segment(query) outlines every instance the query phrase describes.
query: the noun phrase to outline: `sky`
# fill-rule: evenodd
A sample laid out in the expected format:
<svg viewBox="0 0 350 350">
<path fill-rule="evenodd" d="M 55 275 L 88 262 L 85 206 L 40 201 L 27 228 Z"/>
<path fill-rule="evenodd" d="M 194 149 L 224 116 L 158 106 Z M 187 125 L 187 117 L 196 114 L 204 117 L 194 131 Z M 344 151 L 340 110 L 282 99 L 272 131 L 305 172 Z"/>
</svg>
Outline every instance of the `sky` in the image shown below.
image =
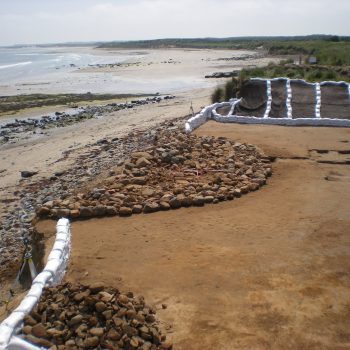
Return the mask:
<svg viewBox="0 0 350 350">
<path fill-rule="evenodd" d="M 166 38 L 256 36 L 266 36 L 324 34 L 350 35 L 350 0 L 189 0 L 25 0 L 0 0 L 0 45 L 51 43 L 83 41 L 98 41 L 131 40 Z"/>
</svg>

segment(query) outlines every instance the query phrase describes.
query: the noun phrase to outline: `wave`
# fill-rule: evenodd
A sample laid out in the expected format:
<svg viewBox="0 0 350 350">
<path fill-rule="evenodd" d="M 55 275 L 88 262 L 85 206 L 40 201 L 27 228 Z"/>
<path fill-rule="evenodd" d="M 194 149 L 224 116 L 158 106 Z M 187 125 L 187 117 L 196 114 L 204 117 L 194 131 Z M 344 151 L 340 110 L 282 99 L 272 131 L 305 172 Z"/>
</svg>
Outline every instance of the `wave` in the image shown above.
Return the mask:
<svg viewBox="0 0 350 350">
<path fill-rule="evenodd" d="M 25 61 L 27 62 L 22 62 L 13 64 L 5 65 L 0 65 L 0 69 L 12 68 L 18 66 L 23 66 L 28 65 L 33 63 L 30 61 Z"/>
</svg>

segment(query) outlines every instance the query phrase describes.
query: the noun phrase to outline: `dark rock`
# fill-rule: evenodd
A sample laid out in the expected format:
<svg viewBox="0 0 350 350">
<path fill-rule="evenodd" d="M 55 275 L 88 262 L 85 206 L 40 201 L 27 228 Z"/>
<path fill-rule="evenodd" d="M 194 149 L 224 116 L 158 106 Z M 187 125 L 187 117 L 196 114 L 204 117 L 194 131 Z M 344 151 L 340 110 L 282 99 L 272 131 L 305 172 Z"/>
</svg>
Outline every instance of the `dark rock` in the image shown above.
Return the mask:
<svg viewBox="0 0 350 350">
<path fill-rule="evenodd" d="M 21 171 L 20 174 L 21 172 L 21 177 L 24 178 L 29 178 L 37 174 L 38 174 L 38 172 L 32 171 Z"/>
</svg>

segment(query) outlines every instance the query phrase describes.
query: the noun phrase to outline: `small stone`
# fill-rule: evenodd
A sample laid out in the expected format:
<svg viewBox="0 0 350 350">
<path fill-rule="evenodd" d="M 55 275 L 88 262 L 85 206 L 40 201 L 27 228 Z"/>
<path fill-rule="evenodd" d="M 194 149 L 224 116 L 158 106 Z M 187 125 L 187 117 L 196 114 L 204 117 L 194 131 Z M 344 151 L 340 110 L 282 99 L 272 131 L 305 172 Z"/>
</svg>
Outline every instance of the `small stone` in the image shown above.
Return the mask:
<svg viewBox="0 0 350 350">
<path fill-rule="evenodd" d="M 205 196 L 204 198 L 204 202 L 207 203 L 212 203 L 214 199 L 214 197 L 212 196 Z"/>
<path fill-rule="evenodd" d="M 169 203 L 165 202 L 160 202 L 160 209 L 163 210 L 169 210 L 171 208 Z"/>
<path fill-rule="evenodd" d="M 45 328 L 43 324 L 39 323 L 32 327 L 31 334 L 35 336 L 35 337 L 42 338 L 46 338 L 47 336 L 46 328 Z"/>
<path fill-rule="evenodd" d="M 156 202 L 152 202 L 150 203 L 146 203 L 143 209 L 143 212 L 146 213 L 152 213 L 158 211 L 160 209 L 159 204 L 155 203 Z"/>
<path fill-rule="evenodd" d="M 80 213 L 80 211 L 76 209 L 72 209 L 74 210 L 71 210 L 69 215 L 71 218 L 75 218 L 79 217 Z"/>
<path fill-rule="evenodd" d="M 137 214 L 143 213 L 142 212 L 143 208 L 142 205 L 134 205 L 132 209 L 132 213 Z"/>
<path fill-rule="evenodd" d="M 99 327 L 100 328 L 93 328 L 89 330 L 89 333 L 94 336 L 101 337 L 104 333 L 104 329 Z"/>
<path fill-rule="evenodd" d="M 134 336 L 133 336 L 130 341 L 130 345 L 135 348 L 137 348 L 139 346 L 139 342 L 137 338 Z"/>
<path fill-rule="evenodd" d="M 150 160 L 154 157 L 153 156 L 147 152 L 135 152 L 131 153 L 131 155 L 132 158 L 138 158 L 136 159 L 142 158 L 146 158 L 144 159 Z"/>
<path fill-rule="evenodd" d="M 97 347 L 99 344 L 99 338 L 96 336 L 92 337 L 89 337 L 84 340 L 84 347 L 91 348 Z"/>
<path fill-rule="evenodd" d="M 104 284 L 101 282 L 96 282 L 92 283 L 89 287 L 89 288 L 92 294 L 95 294 L 102 291 L 104 288 Z"/>
<path fill-rule="evenodd" d="M 25 334 L 31 334 L 32 330 L 32 326 L 27 325 L 22 328 L 22 332 Z"/>
<path fill-rule="evenodd" d="M 43 206 L 39 208 L 38 207 L 37 214 L 39 216 L 45 216 L 49 214 L 50 212 L 50 208 Z"/>
<path fill-rule="evenodd" d="M 95 207 L 94 206 L 93 211 L 94 215 L 97 216 L 101 217 L 105 215 L 106 213 L 106 207 L 102 205 L 99 205 Z"/>
<path fill-rule="evenodd" d="M 21 172 L 21 177 L 24 178 L 29 178 L 37 174 L 38 174 L 38 172 L 32 171 L 21 171 L 20 174 Z"/>
<path fill-rule="evenodd" d="M 81 323 L 83 319 L 83 316 L 81 315 L 77 315 L 75 316 L 70 320 L 70 324 L 73 325 Z"/>
<path fill-rule="evenodd" d="M 132 215 L 133 210 L 131 208 L 127 207 L 121 207 L 119 210 L 119 215 L 122 216 L 128 216 Z"/>
<path fill-rule="evenodd" d="M 94 216 L 93 212 L 93 208 L 91 207 L 86 207 L 82 206 L 81 208 L 80 206 L 80 217 L 84 217 L 86 218 Z"/>
<path fill-rule="evenodd" d="M 95 305 L 96 311 L 100 313 L 101 313 L 107 309 L 107 307 L 105 303 L 103 302 L 97 302 Z"/>
<path fill-rule="evenodd" d="M 121 334 L 116 331 L 116 330 L 112 328 L 112 330 L 111 328 L 107 334 L 107 338 L 111 340 L 119 340 L 121 338 Z"/>
<path fill-rule="evenodd" d="M 143 157 L 139 158 L 136 162 L 136 166 L 139 168 L 146 167 L 150 165 L 151 163 L 150 161 Z"/>
<path fill-rule="evenodd" d="M 193 198 L 193 205 L 198 206 L 203 206 L 205 202 L 204 199 L 205 198 L 201 196 L 197 196 Z"/>
<path fill-rule="evenodd" d="M 120 294 L 117 299 L 118 303 L 122 305 L 127 305 L 125 304 L 129 303 L 129 299 L 126 295 Z"/>
<path fill-rule="evenodd" d="M 175 197 L 176 198 L 172 198 L 169 202 L 169 204 L 172 209 L 176 209 L 181 208 L 181 204 L 180 200 L 179 200 Z"/>
<path fill-rule="evenodd" d="M 106 209 L 106 214 L 110 216 L 114 216 L 118 214 L 117 210 L 112 206 L 107 206 Z"/>
</svg>

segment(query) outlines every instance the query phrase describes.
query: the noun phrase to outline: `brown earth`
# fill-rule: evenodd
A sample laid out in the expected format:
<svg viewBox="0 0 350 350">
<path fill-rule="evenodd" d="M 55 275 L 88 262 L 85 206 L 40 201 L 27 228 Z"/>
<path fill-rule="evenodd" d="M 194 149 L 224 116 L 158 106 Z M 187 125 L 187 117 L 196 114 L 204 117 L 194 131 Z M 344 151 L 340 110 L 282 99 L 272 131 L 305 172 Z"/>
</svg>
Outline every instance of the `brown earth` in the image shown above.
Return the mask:
<svg viewBox="0 0 350 350">
<path fill-rule="evenodd" d="M 260 147 L 267 155 L 278 157 L 273 166 L 274 173 L 264 188 L 233 201 L 197 208 L 191 208 L 123 218 L 118 217 L 76 222 L 72 224 L 72 259 L 66 279 L 75 282 L 90 283 L 97 280 L 145 296 L 146 300 L 158 308 L 158 315 L 167 333 L 173 338 L 176 349 L 350 349 L 350 167 L 346 163 L 350 158 L 345 151 L 350 149 L 350 128 L 314 128 L 216 124 L 210 121 L 195 132 L 199 135 L 226 136 L 236 141 L 252 143 Z M 52 231 L 52 222 L 40 222 L 38 228 L 47 233 Z M 335 161 L 343 164 L 327 164 Z M 166 304 L 164 311 L 161 304 Z"/>
</svg>

